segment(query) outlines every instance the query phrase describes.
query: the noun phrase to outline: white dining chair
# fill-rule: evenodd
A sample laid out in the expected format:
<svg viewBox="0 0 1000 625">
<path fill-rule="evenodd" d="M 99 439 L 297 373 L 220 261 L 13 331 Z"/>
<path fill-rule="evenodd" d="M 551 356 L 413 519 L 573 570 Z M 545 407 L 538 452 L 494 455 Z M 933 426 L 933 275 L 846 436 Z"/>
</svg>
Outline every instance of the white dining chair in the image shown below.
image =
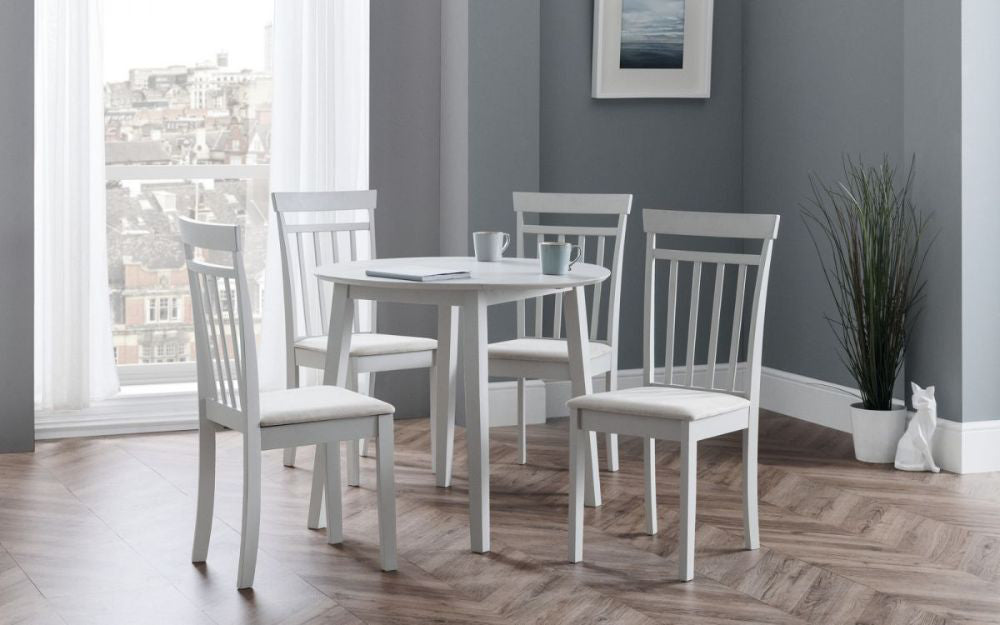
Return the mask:
<svg viewBox="0 0 1000 625">
<path fill-rule="evenodd" d="M 387 571 L 396 570 L 393 416 L 393 405 L 335 386 L 318 386 L 261 393 L 259 387 L 253 320 L 242 253 L 241 231 L 237 225 L 200 223 L 181 216 L 178 223 L 186 259 L 193 311 L 197 360 L 199 431 L 198 495 L 192 559 L 193 563 L 206 562 L 213 518 L 215 482 L 216 431 L 224 427 L 243 434 L 243 504 L 237 587 L 242 589 L 253 586 L 259 537 L 261 502 L 261 451 L 295 445 L 316 444 L 326 478 L 327 537 L 330 544 L 342 543 L 340 441 L 373 436 L 377 442 L 377 506 L 381 568 Z"/>
<path fill-rule="evenodd" d="M 646 241 L 643 387 L 594 394 L 570 399 L 569 447 L 570 451 L 569 559 L 572 563 L 582 560 L 585 446 L 590 431 L 614 432 L 643 438 L 647 533 L 657 534 L 654 439 L 680 441 L 681 465 L 679 576 L 684 582 L 693 579 L 698 440 L 742 430 L 744 518 L 746 549 L 759 548 L 759 529 L 757 503 L 757 446 L 762 337 L 771 253 L 779 222 L 778 215 L 710 213 L 650 210 L 643 210 Z M 660 248 L 662 237 L 675 244 L 675 236 L 741 240 L 743 252 L 734 253 Z M 656 320 L 665 317 L 664 372 L 660 383 L 655 382 Z M 685 341 L 677 339 L 679 285 L 683 281 L 690 285 Z M 702 313 L 702 284 L 710 277 L 711 313 L 707 319 Z M 657 297 L 656 286 L 662 270 L 667 278 L 665 302 Z M 684 369 L 675 373 L 674 361 L 678 350 L 683 355 Z M 747 252 L 751 239 L 761 242 L 758 252 Z"/>
<path fill-rule="evenodd" d="M 313 272 L 321 265 L 376 257 L 374 219 L 377 197 L 376 190 L 325 192 L 276 192 L 272 194 L 273 207 L 276 213 L 283 279 L 287 381 L 287 388 L 299 388 L 301 367 L 323 370 L 325 365 L 330 306 L 332 299 L 332 284 L 318 279 Z M 356 314 L 349 363 L 348 387 L 357 391 L 360 375 L 369 374 L 368 395 L 373 394 L 375 373 L 408 369 L 431 368 L 431 397 L 434 402 L 433 370 L 438 342 L 430 338 L 377 333 L 377 309 L 373 305 L 369 314 Z M 359 486 L 359 454 L 366 455 L 367 446 L 364 440 L 348 445 L 347 481 L 350 486 Z M 318 527 L 319 505 L 310 507 L 310 527 Z M 293 467 L 296 449 L 285 449 L 284 464 Z M 370 327 L 362 328 L 362 319 L 370 319 Z M 432 470 L 434 438 L 431 434 Z"/>
<path fill-rule="evenodd" d="M 581 262 L 591 262 L 605 267 L 612 271 L 607 286 L 603 282 L 588 288 L 590 370 L 592 375 L 605 375 L 605 390 L 617 389 L 618 365 L 617 353 L 623 247 L 627 219 L 633 196 L 624 194 L 570 194 L 514 192 L 513 199 L 516 221 L 516 255 L 523 258 L 529 253 L 538 257 L 538 244 L 546 240 L 577 244 L 581 249 Z M 491 376 L 516 378 L 519 464 L 526 464 L 525 383 L 527 379 L 570 380 L 568 345 L 563 337 L 562 294 L 535 298 L 531 307 L 524 301 L 517 302 L 517 338 L 489 344 L 489 370 Z M 611 433 L 605 438 L 608 471 L 618 471 L 618 449 L 617 434 Z M 551 316 L 551 324 L 545 323 L 546 309 Z M 553 302 L 550 310 L 545 302 L 546 298 Z"/>
</svg>

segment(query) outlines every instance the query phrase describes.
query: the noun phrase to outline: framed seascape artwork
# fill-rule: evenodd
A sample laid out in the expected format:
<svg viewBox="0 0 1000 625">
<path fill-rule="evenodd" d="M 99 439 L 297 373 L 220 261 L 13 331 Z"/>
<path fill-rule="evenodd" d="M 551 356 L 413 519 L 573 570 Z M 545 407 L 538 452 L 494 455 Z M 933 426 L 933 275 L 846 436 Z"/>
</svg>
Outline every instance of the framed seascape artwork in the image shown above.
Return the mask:
<svg viewBox="0 0 1000 625">
<path fill-rule="evenodd" d="M 710 94 L 713 0 L 595 0 L 594 13 L 592 96 L 596 98 L 708 98 Z"/>
</svg>

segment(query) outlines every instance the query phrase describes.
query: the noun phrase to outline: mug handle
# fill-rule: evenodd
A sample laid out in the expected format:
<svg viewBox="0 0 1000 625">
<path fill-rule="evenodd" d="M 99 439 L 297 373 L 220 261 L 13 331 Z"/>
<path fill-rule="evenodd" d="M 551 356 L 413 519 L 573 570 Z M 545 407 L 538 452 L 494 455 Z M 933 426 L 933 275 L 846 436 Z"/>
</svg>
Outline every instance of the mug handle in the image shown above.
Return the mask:
<svg viewBox="0 0 1000 625">
<path fill-rule="evenodd" d="M 502 253 L 507 250 L 511 241 L 511 237 L 509 233 L 503 233 L 503 241 L 502 246 L 500 251 L 502 255 Z"/>
<path fill-rule="evenodd" d="M 574 264 L 581 260 L 582 254 L 582 248 L 578 245 L 573 245 L 572 247 L 576 252 L 575 256 L 571 257 L 567 270 L 571 270 Z"/>
</svg>

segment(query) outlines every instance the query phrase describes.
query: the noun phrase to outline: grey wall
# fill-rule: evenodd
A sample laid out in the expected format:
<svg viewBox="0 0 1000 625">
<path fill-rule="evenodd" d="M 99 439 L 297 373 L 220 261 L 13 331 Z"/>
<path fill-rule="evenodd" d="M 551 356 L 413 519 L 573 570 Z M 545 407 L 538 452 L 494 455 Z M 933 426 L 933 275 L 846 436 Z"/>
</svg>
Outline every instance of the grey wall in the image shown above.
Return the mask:
<svg viewBox="0 0 1000 625">
<path fill-rule="evenodd" d="M 902 0 L 800 0 L 790 3 L 767 0 L 749 0 L 744 3 L 744 79 L 743 203 L 747 212 L 777 213 L 783 216 L 775 248 L 767 309 L 764 349 L 764 365 L 816 378 L 855 386 L 836 355 L 836 341 L 823 315 L 833 311 L 833 303 L 821 274 L 814 247 L 804 227 L 800 204 L 811 195 L 807 176 L 812 172 L 829 182 L 842 179 L 842 155 L 846 153 L 879 162 L 884 154 L 899 164 L 902 150 Z"/>
<path fill-rule="evenodd" d="M 963 296 L 962 279 L 962 227 L 961 99 L 962 77 L 960 6 L 959 1 L 921 0 L 904 0 L 902 22 L 904 26 L 903 95 L 903 154 L 917 157 L 914 200 L 920 208 L 934 213 L 932 227 L 938 234 L 925 268 L 927 280 L 927 300 L 911 341 L 906 362 L 906 377 L 924 385 L 935 384 L 939 416 L 960 421 L 966 412 L 963 404 L 962 325 Z"/>
<path fill-rule="evenodd" d="M 34 428 L 33 403 L 33 208 L 33 25 L 34 21 L 33 4 L 30 0 L 11 0 L 0 3 L 0 84 L 4 85 L 0 98 L 0 268 L 0 389 L 0 452 L 33 450 Z"/>
<path fill-rule="evenodd" d="M 469 253 L 468 233 L 469 191 L 469 31 L 470 7 L 467 0 L 447 0 L 441 3 L 441 42 L 440 163 L 440 189 L 441 199 L 440 220 L 441 254 L 463 256 Z"/>
<path fill-rule="evenodd" d="M 738 212 L 742 211 L 742 139 L 741 2 L 717 0 L 715 12 L 711 99 L 702 100 L 597 100 L 590 97 L 593 2 L 578 0 L 546 0 L 541 3 L 541 29 L 540 189 L 551 192 L 633 193 L 634 198 L 625 247 L 620 344 L 620 366 L 627 369 L 642 366 L 643 241 L 641 208 L 652 208 Z"/>
<path fill-rule="evenodd" d="M 437 255 L 439 251 L 440 180 L 441 42 L 441 0 L 371 0 L 370 115 L 370 185 L 379 192 L 379 203 L 376 213 L 377 250 L 380 257 Z M 378 396 L 397 406 L 399 417 L 428 415 L 429 391 L 427 370 L 379 373 L 376 382 Z M 379 308 L 379 331 L 433 337 L 436 333 L 436 314 L 430 307 L 385 304 Z"/>
<path fill-rule="evenodd" d="M 511 191 L 534 191 L 539 189 L 540 33 L 540 3 L 536 0 L 471 0 L 469 4 L 468 96 L 468 229 L 465 241 L 471 241 L 471 232 L 482 230 L 503 231 L 514 234 L 515 223 Z M 489 335 L 493 341 L 514 338 L 516 334 L 514 304 L 490 307 L 489 316 Z"/>
</svg>

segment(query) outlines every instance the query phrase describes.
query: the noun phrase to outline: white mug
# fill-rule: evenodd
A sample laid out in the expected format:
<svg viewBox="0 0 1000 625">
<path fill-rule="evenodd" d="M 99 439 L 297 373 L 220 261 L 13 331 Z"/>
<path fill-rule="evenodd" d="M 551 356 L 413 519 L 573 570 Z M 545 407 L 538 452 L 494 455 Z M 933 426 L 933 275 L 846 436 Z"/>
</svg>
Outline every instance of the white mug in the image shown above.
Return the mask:
<svg viewBox="0 0 1000 625">
<path fill-rule="evenodd" d="M 510 244 L 510 235 L 503 232 L 480 231 L 473 233 L 474 252 L 477 260 L 481 262 L 494 262 L 500 260 L 504 252 Z"/>
</svg>

